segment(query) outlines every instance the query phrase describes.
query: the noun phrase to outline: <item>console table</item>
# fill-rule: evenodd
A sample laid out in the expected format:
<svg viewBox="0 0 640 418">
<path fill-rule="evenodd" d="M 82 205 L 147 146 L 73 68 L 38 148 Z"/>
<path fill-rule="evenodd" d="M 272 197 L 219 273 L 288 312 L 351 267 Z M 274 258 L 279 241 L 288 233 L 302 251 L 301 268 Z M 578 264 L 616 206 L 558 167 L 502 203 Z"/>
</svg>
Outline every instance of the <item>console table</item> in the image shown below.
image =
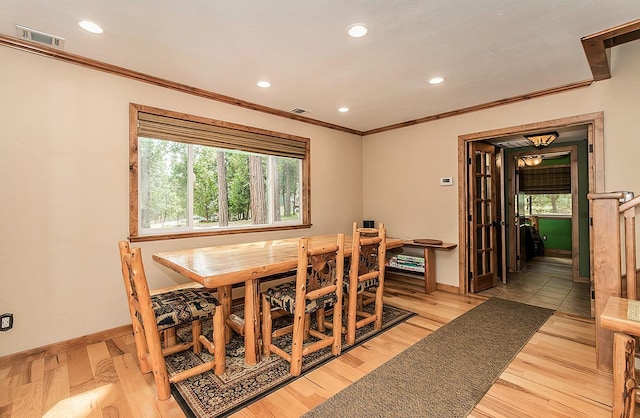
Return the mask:
<svg viewBox="0 0 640 418">
<path fill-rule="evenodd" d="M 424 268 L 425 294 L 433 293 L 437 287 L 436 281 L 435 260 L 435 256 L 436 250 L 450 250 L 456 248 L 458 244 L 439 242 L 441 243 L 433 243 L 417 242 L 412 239 L 410 240 L 403 240 L 403 246 L 412 247 L 418 247 L 423 248 L 425 265 Z M 397 266 L 393 266 L 392 269 L 402 270 L 402 268 Z"/>
</svg>

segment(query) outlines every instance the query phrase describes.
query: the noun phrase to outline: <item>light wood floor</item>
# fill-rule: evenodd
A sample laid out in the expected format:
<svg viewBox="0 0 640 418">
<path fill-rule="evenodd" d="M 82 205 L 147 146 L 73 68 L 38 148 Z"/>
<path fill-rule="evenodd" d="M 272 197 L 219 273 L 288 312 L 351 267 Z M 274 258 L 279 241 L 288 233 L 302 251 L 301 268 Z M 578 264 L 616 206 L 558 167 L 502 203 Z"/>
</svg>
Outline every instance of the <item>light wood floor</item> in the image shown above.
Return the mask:
<svg viewBox="0 0 640 418">
<path fill-rule="evenodd" d="M 0 368 L 0 417 L 184 417 L 175 400 L 157 401 L 153 380 L 150 375 L 141 375 L 135 359 L 133 337 L 124 337 L 84 347 L 31 362 Z M 555 416 L 578 417 L 607 417 L 611 415 L 611 375 L 595 370 L 595 334 L 593 320 L 555 313 L 512 362 L 472 412 L 472 417 L 551 417 Z M 356 348 L 240 411 L 235 417 L 296 417 L 301 415 L 459 315 L 483 302 L 485 298 L 477 296 L 464 296 L 438 291 L 431 295 L 423 295 L 423 282 L 409 279 L 404 281 L 387 280 L 385 302 L 417 312 L 417 316 Z"/>
</svg>

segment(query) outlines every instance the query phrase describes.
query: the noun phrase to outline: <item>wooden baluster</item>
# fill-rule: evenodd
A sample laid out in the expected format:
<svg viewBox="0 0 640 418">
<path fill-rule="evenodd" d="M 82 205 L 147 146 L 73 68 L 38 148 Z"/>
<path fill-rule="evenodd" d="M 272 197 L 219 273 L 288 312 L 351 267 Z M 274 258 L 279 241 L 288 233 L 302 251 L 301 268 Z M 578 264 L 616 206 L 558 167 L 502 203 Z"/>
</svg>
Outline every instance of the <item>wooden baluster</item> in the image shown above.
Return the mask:
<svg viewBox="0 0 640 418">
<path fill-rule="evenodd" d="M 626 289 L 627 292 L 626 297 L 632 300 L 637 300 L 636 259 L 636 242 L 635 219 L 635 206 L 624 211 L 625 225 L 625 240 L 626 274 L 627 278 Z"/>
</svg>

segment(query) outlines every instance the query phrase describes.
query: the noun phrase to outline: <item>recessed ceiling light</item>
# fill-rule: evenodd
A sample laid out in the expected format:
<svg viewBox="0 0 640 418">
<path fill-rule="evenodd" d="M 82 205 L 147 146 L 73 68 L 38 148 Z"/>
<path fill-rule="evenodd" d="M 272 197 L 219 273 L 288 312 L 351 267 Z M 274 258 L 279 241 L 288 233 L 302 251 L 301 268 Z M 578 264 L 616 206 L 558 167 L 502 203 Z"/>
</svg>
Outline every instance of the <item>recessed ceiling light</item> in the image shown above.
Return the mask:
<svg viewBox="0 0 640 418">
<path fill-rule="evenodd" d="M 267 88 L 271 87 L 271 83 L 270 83 L 267 81 L 259 81 L 258 80 L 257 85 L 262 88 Z"/>
<path fill-rule="evenodd" d="M 97 24 L 93 22 L 85 20 L 83 20 L 78 22 L 79 26 L 83 29 L 89 32 L 96 34 L 102 34 L 104 31 L 102 27 L 101 27 Z"/>
<path fill-rule="evenodd" d="M 347 31 L 348 35 L 354 38 L 360 38 L 366 36 L 369 32 L 369 28 L 363 24 L 353 24 L 347 28 Z"/>
<path fill-rule="evenodd" d="M 444 78 L 440 77 L 435 77 L 429 80 L 430 85 L 431 84 L 439 84 L 443 82 L 444 80 Z"/>
<path fill-rule="evenodd" d="M 341 107 L 337 110 L 340 112 L 344 113 L 349 112 L 350 109 L 347 107 Z"/>
</svg>

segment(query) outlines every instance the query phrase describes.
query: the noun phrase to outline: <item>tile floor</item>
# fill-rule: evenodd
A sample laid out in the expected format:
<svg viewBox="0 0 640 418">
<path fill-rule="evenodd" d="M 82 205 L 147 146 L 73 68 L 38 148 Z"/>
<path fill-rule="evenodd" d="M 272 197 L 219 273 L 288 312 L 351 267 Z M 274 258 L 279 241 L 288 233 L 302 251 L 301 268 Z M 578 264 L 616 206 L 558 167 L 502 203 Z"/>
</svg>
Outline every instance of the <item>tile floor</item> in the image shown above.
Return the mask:
<svg viewBox="0 0 640 418">
<path fill-rule="evenodd" d="M 556 310 L 566 313 L 584 317 L 591 317 L 590 285 L 586 283 L 574 283 L 571 278 L 571 259 L 555 257 L 535 257 L 530 260 L 522 271 L 508 274 L 506 285 L 500 283 L 495 287 L 479 293 L 484 296 L 492 296 Z"/>
</svg>

